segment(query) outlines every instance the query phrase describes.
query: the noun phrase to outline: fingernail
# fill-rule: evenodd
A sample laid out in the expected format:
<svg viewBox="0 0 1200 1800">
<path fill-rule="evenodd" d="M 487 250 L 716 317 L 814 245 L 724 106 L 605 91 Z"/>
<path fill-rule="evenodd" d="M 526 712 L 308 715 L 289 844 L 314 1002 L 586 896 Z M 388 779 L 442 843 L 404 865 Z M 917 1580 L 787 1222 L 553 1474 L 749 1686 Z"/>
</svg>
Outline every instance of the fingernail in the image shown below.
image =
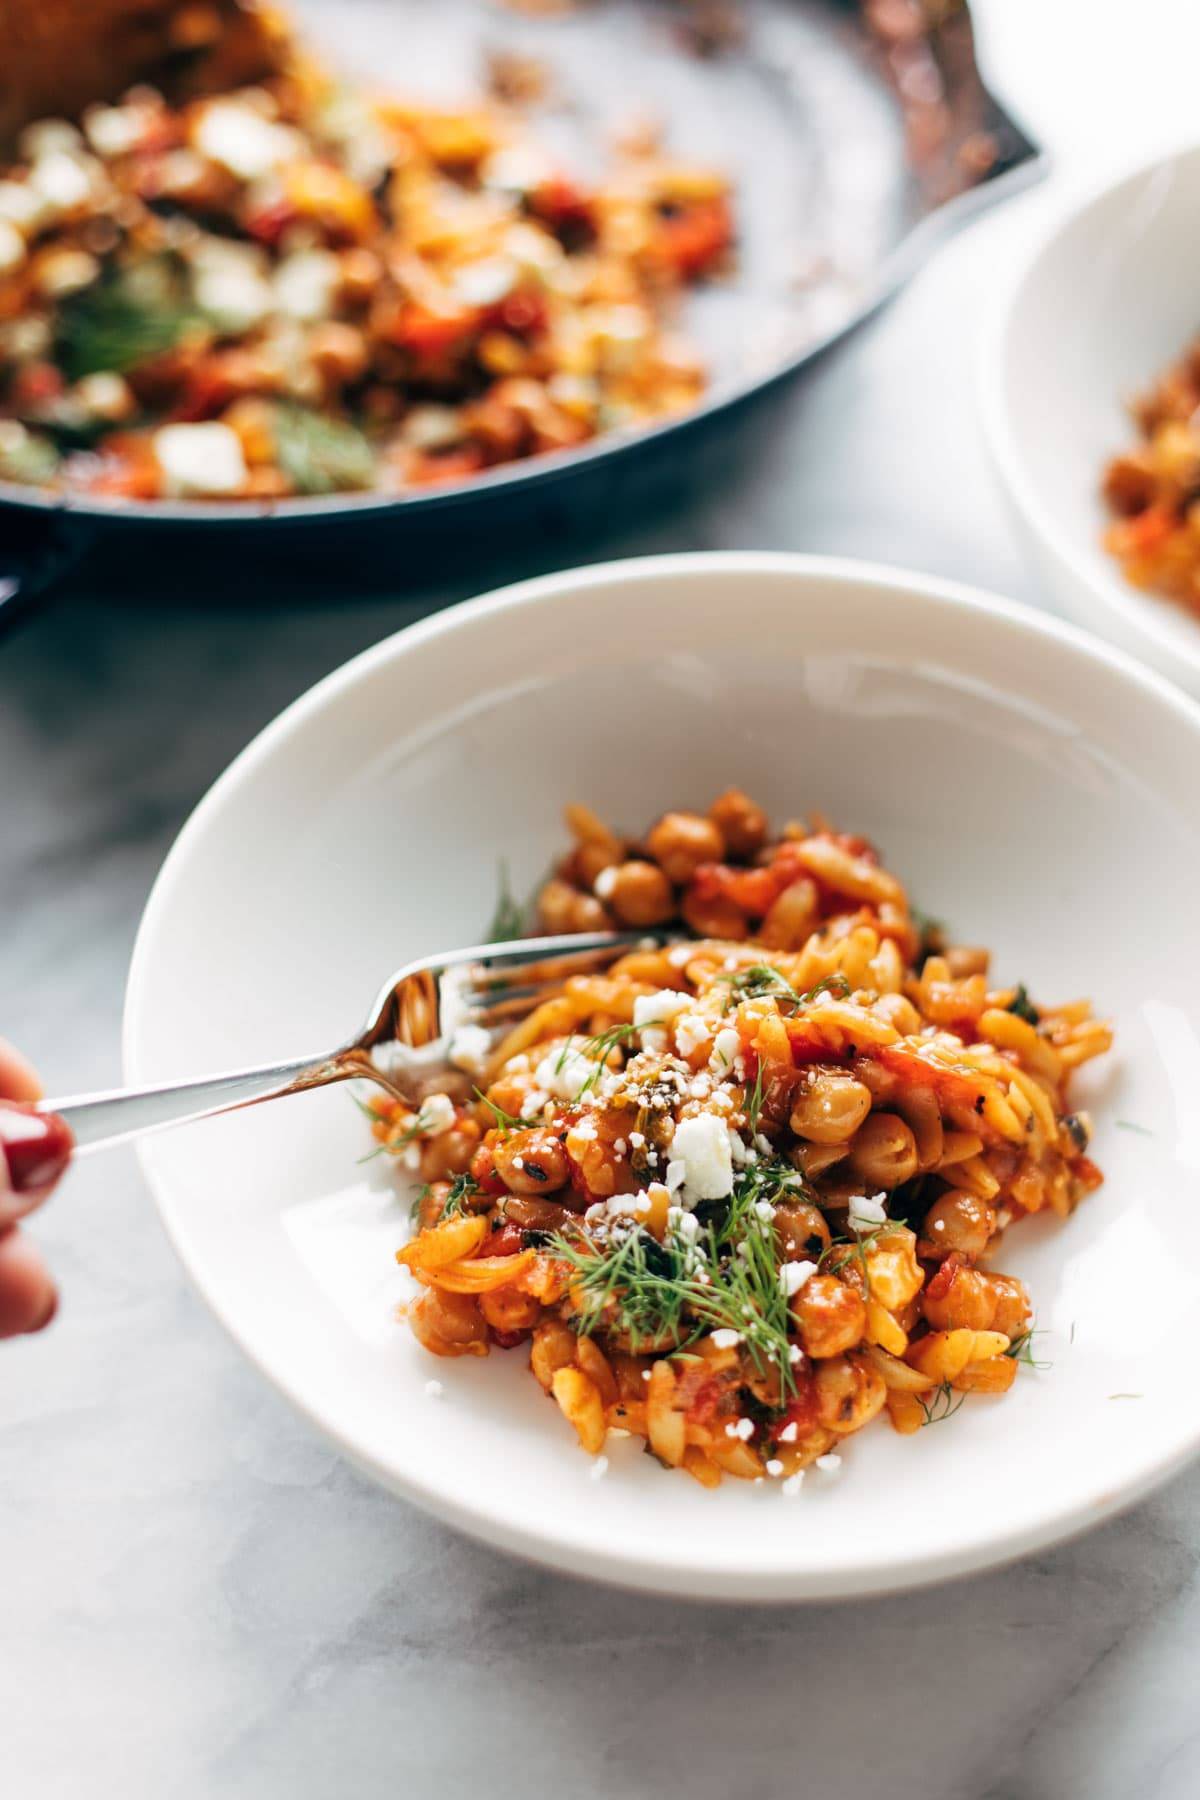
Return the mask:
<svg viewBox="0 0 1200 1800">
<path fill-rule="evenodd" d="M 14 1193 L 26 1193 L 53 1185 L 69 1162 L 73 1147 L 73 1137 L 64 1120 L 56 1114 L 42 1114 L 10 1105 L 0 1106 L 0 1141 L 7 1166 L 9 1185 Z"/>
<path fill-rule="evenodd" d="M 48 1303 L 43 1313 L 33 1325 L 29 1328 L 31 1332 L 38 1332 L 46 1328 L 54 1319 L 58 1310 L 59 1302 L 59 1297 L 57 1289 L 52 1288 L 49 1297 Z"/>
</svg>

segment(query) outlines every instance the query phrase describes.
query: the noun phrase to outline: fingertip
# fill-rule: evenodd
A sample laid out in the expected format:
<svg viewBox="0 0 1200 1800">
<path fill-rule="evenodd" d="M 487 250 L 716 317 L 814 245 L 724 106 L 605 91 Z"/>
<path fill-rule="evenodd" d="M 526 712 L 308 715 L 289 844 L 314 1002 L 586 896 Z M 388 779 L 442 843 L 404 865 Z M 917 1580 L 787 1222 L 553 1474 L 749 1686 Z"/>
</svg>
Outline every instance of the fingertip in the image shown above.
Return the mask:
<svg viewBox="0 0 1200 1800">
<path fill-rule="evenodd" d="M 7 1039 L 0 1037 L 0 1095 L 17 1101 L 29 1103 L 37 1101 L 42 1095 L 42 1085 L 33 1067 L 27 1060 Z"/>
<path fill-rule="evenodd" d="M 54 1283 L 39 1252 L 28 1239 L 14 1228 L 0 1235 L 0 1338 L 41 1331 L 49 1324 L 57 1312 L 58 1296 Z"/>
</svg>

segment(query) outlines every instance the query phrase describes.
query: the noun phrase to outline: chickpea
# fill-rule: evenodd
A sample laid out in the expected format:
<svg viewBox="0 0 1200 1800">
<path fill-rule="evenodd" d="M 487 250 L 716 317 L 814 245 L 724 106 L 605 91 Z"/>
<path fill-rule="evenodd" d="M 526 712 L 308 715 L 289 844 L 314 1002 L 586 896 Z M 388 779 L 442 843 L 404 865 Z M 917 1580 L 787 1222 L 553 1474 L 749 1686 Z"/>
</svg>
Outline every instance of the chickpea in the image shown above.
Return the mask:
<svg viewBox="0 0 1200 1800">
<path fill-rule="evenodd" d="M 891 1190 L 913 1177 L 918 1169 L 918 1154 L 914 1134 L 908 1125 L 894 1113 L 876 1112 L 868 1116 L 853 1139 L 849 1155 L 850 1167 L 865 1185 L 873 1190 Z"/>
<path fill-rule="evenodd" d="M 689 892 L 684 895 L 681 906 L 682 915 L 689 928 L 699 936 L 717 939 L 738 940 L 745 939 L 748 934 L 748 921 L 742 910 L 731 900 L 718 896 L 702 899 Z"/>
<path fill-rule="evenodd" d="M 498 1288 L 479 1296 L 480 1309 L 486 1322 L 496 1330 L 507 1333 L 529 1330 L 536 1322 L 541 1310 L 541 1303 L 535 1298 L 510 1286 Z"/>
<path fill-rule="evenodd" d="M 372 298 L 382 278 L 383 271 L 379 258 L 372 251 L 362 248 L 350 248 L 340 253 L 339 260 L 340 287 L 342 298 L 351 304 L 364 304 Z"/>
<path fill-rule="evenodd" d="M 354 326 L 337 320 L 326 320 L 313 328 L 308 341 L 308 354 L 329 389 L 337 390 L 359 379 L 365 372 L 370 357 L 364 333 Z"/>
<path fill-rule="evenodd" d="M 994 1209 L 979 1196 L 958 1190 L 950 1190 L 936 1200 L 926 1215 L 922 1236 L 939 1253 L 957 1250 L 967 1257 L 976 1257 L 983 1253 L 995 1227 Z"/>
<path fill-rule="evenodd" d="M 812 1358 L 832 1358 L 860 1343 L 866 1332 L 866 1306 L 861 1296 L 834 1276 L 815 1274 L 805 1283 L 792 1303 L 792 1312 L 798 1324 L 802 1348 Z"/>
<path fill-rule="evenodd" d="M 533 1374 L 546 1391 L 550 1391 L 553 1375 L 558 1369 L 573 1365 L 578 1339 L 566 1324 L 558 1319 L 548 1319 L 537 1325 L 533 1333 L 530 1361 Z"/>
<path fill-rule="evenodd" d="M 796 1091 L 790 1117 L 791 1130 L 798 1136 L 819 1144 L 843 1144 L 856 1135 L 871 1109 L 872 1097 L 869 1089 L 860 1081 L 843 1070 L 814 1069 L 808 1078 Z"/>
<path fill-rule="evenodd" d="M 560 1230 L 570 1215 L 569 1210 L 563 1203 L 529 1196 L 511 1195 L 505 1200 L 503 1211 L 504 1221 L 516 1224 L 526 1230 Z"/>
<path fill-rule="evenodd" d="M 436 1289 L 427 1289 L 408 1309 L 407 1317 L 415 1336 L 425 1348 L 438 1355 L 487 1354 L 487 1328 L 475 1296 L 457 1294 Z"/>
<path fill-rule="evenodd" d="M 601 902 L 593 896 L 582 892 L 568 883 L 556 877 L 547 882 L 540 892 L 538 903 L 539 918 L 547 934 L 572 933 L 608 929 L 611 923 L 610 917 Z"/>
<path fill-rule="evenodd" d="M 675 901 L 673 891 L 667 877 L 657 865 L 648 861 L 632 860 L 619 863 L 601 885 L 606 904 L 621 924 L 634 927 L 647 927 L 663 923 L 675 913 Z"/>
<path fill-rule="evenodd" d="M 765 813 L 740 790 L 731 787 L 715 801 L 709 810 L 709 816 L 721 833 L 728 853 L 740 857 L 750 857 L 764 845 L 768 836 L 768 823 Z"/>
<path fill-rule="evenodd" d="M 621 860 L 621 851 L 601 842 L 588 842 L 580 845 L 574 853 L 573 861 L 579 880 L 589 888 L 593 887 L 596 880 L 605 870 L 615 867 Z"/>
<path fill-rule="evenodd" d="M 450 1131 L 438 1135 L 423 1146 L 420 1161 L 420 1174 L 423 1182 L 439 1181 L 467 1170 L 481 1138 L 480 1126 L 473 1120 L 465 1119 Z"/>
<path fill-rule="evenodd" d="M 512 1192 L 521 1195 L 541 1195 L 560 1189 L 567 1183 L 570 1173 L 569 1161 L 563 1145 L 554 1133 L 540 1128 L 513 1132 L 495 1144 L 494 1155 L 496 1172 Z"/>
<path fill-rule="evenodd" d="M 653 826 L 646 840 L 646 848 L 671 882 L 678 886 L 685 884 L 702 864 L 723 860 L 725 845 L 721 832 L 713 821 L 698 814 L 683 812 L 668 812 Z"/>
<path fill-rule="evenodd" d="M 787 1260 L 799 1260 L 818 1257 L 830 1244 L 831 1236 L 827 1222 L 817 1207 L 805 1202 L 788 1202 L 776 1208 L 773 1224 L 782 1256 Z"/>
<path fill-rule="evenodd" d="M 862 1358 L 840 1356 L 818 1364 L 814 1374 L 819 1422 L 824 1426 L 842 1435 L 858 1430 L 879 1412 L 886 1401 L 887 1390 L 882 1376 Z"/>
<path fill-rule="evenodd" d="M 990 1324 L 991 1329 L 1001 1332 L 1012 1340 L 1019 1338 L 1028 1327 L 1032 1312 L 1031 1302 L 1024 1284 L 1016 1278 L 998 1274 L 992 1274 L 985 1277 L 995 1297 L 995 1308 Z"/>
<path fill-rule="evenodd" d="M 925 1293 L 921 1304 L 924 1317 L 936 1330 L 964 1329 L 985 1330 L 991 1328 L 996 1308 L 996 1298 L 985 1275 L 967 1266 L 956 1267 L 944 1292 Z"/>
</svg>

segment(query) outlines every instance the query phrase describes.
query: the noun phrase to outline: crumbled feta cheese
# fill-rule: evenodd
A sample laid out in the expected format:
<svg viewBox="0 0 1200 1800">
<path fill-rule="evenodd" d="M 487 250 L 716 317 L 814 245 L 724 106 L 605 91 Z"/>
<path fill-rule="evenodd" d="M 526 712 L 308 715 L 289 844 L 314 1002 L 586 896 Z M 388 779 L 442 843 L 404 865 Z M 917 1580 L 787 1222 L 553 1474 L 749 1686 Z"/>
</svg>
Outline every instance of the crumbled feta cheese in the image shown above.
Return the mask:
<svg viewBox="0 0 1200 1800">
<path fill-rule="evenodd" d="M 90 418 L 111 422 L 117 422 L 129 418 L 136 409 L 137 404 L 129 385 L 121 375 L 111 371 L 96 371 L 76 382 L 71 395 L 84 409 Z"/>
<path fill-rule="evenodd" d="M 781 1460 L 774 1458 L 766 1460 L 765 1467 L 767 1475 L 776 1478 L 782 1476 L 784 1471 L 784 1466 Z"/>
<path fill-rule="evenodd" d="M 512 1161 L 512 1168 L 519 1170 L 523 1170 L 524 1166 L 524 1158 L 518 1154 L 513 1156 Z"/>
<path fill-rule="evenodd" d="M 754 1203 L 754 1211 L 759 1220 L 764 1223 L 772 1222 L 776 1213 L 776 1208 L 772 1203 L 764 1199 L 760 1199 Z"/>
<path fill-rule="evenodd" d="M 194 295 L 199 306 L 222 326 L 235 331 L 249 329 L 263 321 L 274 310 L 275 298 L 270 284 L 248 258 L 213 258 L 196 262 L 194 277 Z"/>
<path fill-rule="evenodd" d="M 88 109 L 83 120 L 85 132 L 92 147 L 100 157 L 113 158 L 126 154 L 134 148 L 143 136 L 147 121 L 147 112 L 136 106 L 111 106 L 97 105 Z"/>
<path fill-rule="evenodd" d="M 673 989 L 662 989 L 651 994 L 638 996 L 634 1001 L 633 1024 L 638 1027 L 669 1022 L 690 1005 L 689 997 Z"/>
<path fill-rule="evenodd" d="M 763 1133 L 759 1132 L 754 1135 L 754 1144 L 759 1154 L 769 1158 L 774 1154 L 774 1147 L 771 1142 Z"/>
<path fill-rule="evenodd" d="M 224 495 L 238 492 L 247 481 L 247 470 L 240 440 L 231 427 L 219 422 L 169 424 L 159 428 L 153 439 L 154 452 L 170 491 L 182 494 Z"/>
<path fill-rule="evenodd" d="M 792 1366 L 796 1366 L 803 1362 L 804 1358 L 804 1353 L 800 1346 L 794 1343 L 789 1345 L 788 1352 L 788 1361 Z"/>
<path fill-rule="evenodd" d="M 616 886 L 617 878 L 617 869 L 614 864 L 601 870 L 593 882 L 593 893 L 602 900 L 610 899 Z"/>
<path fill-rule="evenodd" d="M 470 1023 L 458 1027 L 451 1039 L 448 1049 L 448 1060 L 452 1066 L 473 1074 L 483 1074 L 490 1056 L 491 1035 L 484 1027 Z"/>
<path fill-rule="evenodd" d="M 851 1229 L 857 1232 L 868 1232 L 876 1229 L 887 1221 L 886 1195 L 881 1193 L 872 1197 L 860 1196 L 852 1196 L 849 1201 L 848 1220 Z"/>
<path fill-rule="evenodd" d="M 401 435 L 405 444 L 414 450 L 432 451 L 451 448 L 463 440 L 464 426 L 459 409 L 435 404 L 428 404 L 413 408 L 404 418 L 401 429 Z"/>
<path fill-rule="evenodd" d="M 440 1135 L 451 1129 L 456 1122 L 456 1113 L 453 1103 L 445 1093 L 436 1093 L 425 1098 L 420 1107 L 419 1119 L 422 1132 L 430 1136 Z"/>
<path fill-rule="evenodd" d="M 25 260 L 26 250 L 25 239 L 15 225 L 0 216 L 0 274 L 6 274 L 17 268 Z"/>
<path fill-rule="evenodd" d="M 734 1166 L 738 1168 L 744 1168 L 756 1160 L 755 1153 L 747 1147 L 736 1130 L 730 1125 L 728 1129 L 731 1156 Z"/>
<path fill-rule="evenodd" d="M 685 1164 L 684 1196 L 691 1202 L 723 1198 L 732 1191 L 733 1171 L 728 1131 L 723 1121 L 711 1113 L 701 1113 L 678 1122 L 672 1143 L 673 1160 L 680 1160 Z"/>
<path fill-rule="evenodd" d="M 425 1394 L 431 1398 L 439 1398 L 443 1396 L 444 1392 L 444 1387 L 441 1381 L 432 1378 L 426 1381 L 424 1388 Z"/>
<path fill-rule="evenodd" d="M 625 1139 L 622 1136 L 613 1141 L 612 1149 L 617 1158 L 623 1158 L 627 1155 L 628 1146 Z"/>
<path fill-rule="evenodd" d="M 645 1026 L 642 1031 L 642 1049 L 656 1055 L 661 1055 L 666 1052 L 668 1045 L 667 1033 L 661 1027 L 653 1026 Z"/>
<path fill-rule="evenodd" d="M 798 1494 L 801 1488 L 804 1478 L 804 1470 L 798 1470 L 792 1475 L 785 1479 L 780 1490 L 784 1495 L 790 1498 Z"/>
<path fill-rule="evenodd" d="M 591 1118 L 585 1118 L 572 1128 L 568 1135 L 568 1146 L 578 1142 L 585 1144 L 596 1140 L 598 1134 L 595 1121 Z"/>
<path fill-rule="evenodd" d="M 645 1143 L 645 1138 L 643 1133 L 635 1130 L 630 1132 L 628 1141 L 631 1146 L 635 1148 L 641 1148 Z"/>
<path fill-rule="evenodd" d="M 668 1226 L 680 1237 L 689 1242 L 693 1242 L 699 1237 L 700 1225 L 695 1215 L 680 1207 L 670 1206 L 668 1210 Z"/>
<path fill-rule="evenodd" d="M 89 163 L 75 155 L 59 151 L 54 151 L 39 158 L 32 166 L 29 177 L 29 184 L 44 205 L 57 211 L 69 211 L 83 204 L 91 195 L 92 181 Z"/>
<path fill-rule="evenodd" d="M 519 1116 L 523 1119 L 533 1119 L 539 1116 L 549 1101 L 550 1096 L 542 1089 L 535 1087 L 526 1094 L 522 1102 Z"/>
<path fill-rule="evenodd" d="M 602 1454 L 594 1458 L 589 1469 L 589 1478 L 595 1482 L 601 1479 L 607 1474 L 609 1467 L 609 1459 Z"/>
<path fill-rule="evenodd" d="M 568 1045 L 560 1052 L 552 1052 L 542 1059 L 535 1070 L 535 1080 L 548 1094 L 569 1101 L 574 1101 L 582 1089 L 596 1078 L 596 1061 Z"/>
<path fill-rule="evenodd" d="M 333 309 L 335 296 L 340 279 L 340 265 L 337 257 L 329 251 L 315 248 L 295 252 L 283 259 L 276 270 L 274 278 L 274 296 L 277 307 L 290 317 L 306 321 L 315 321 L 328 317 Z"/>
<path fill-rule="evenodd" d="M 682 1159 L 670 1159 L 667 1164 L 665 1175 L 665 1183 L 669 1192 L 676 1192 L 683 1186 L 687 1171 L 686 1165 Z"/>
<path fill-rule="evenodd" d="M 27 234 L 35 230 L 43 212 L 43 201 L 29 183 L 5 180 L 0 182 L 0 218 Z"/>
<path fill-rule="evenodd" d="M 27 125 L 18 138 L 18 153 L 25 162 L 34 162 L 55 153 L 70 153 L 81 147 L 82 139 L 79 130 L 64 118 L 44 118 Z"/>
<path fill-rule="evenodd" d="M 536 146 L 528 144 L 508 144 L 500 147 L 489 154 L 480 167 L 480 178 L 484 187 L 494 190 L 521 194 L 532 191 L 552 172 L 544 152 Z"/>
<path fill-rule="evenodd" d="M 672 947 L 668 953 L 667 960 L 673 967 L 684 968 L 692 960 L 693 952 L 693 946 L 687 943 L 682 943 Z"/>
<path fill-rule="evenodd" d="M 784 1262 L 780 1270 L 780 1283 L 783 1293 L 790 1298 L 802 1289 L 817 1269 L 817 1263 L 805 1259 Z"/>
<path fill-rule="evenodd" d="M 304 148 L 303 139 L 292 129 L 267 119 L 257 109 L 232 99 L 219 99 L 209 103 L 204 109 L 193 133 L 193 145 L 203 156 L 225 168 L 242 182 L 258 179 L 298 155 Z"/>
<path fill-rule="evenodd" d="M 685 1058 L 689 1058 L 707 1043 L 710 1033 L 710 1027 L 707 1021 L 698 1015 L 690 1013 L 684 1013 L 675 1020 L 675 1042 L 679 1054 Z"/>
<path fill-rule="evenodd" d="M 711 1342 L 719 1349 L 726 1349 L 735 1347 L 741 1340 L 741 1333 L 731 1328 L 719 1328 L 711 1334 Z"/>
<path fill-rule="evenodd" d="M 710 1066 L 717 1074 L 722 1074 L 730 1068 L 739 1051 L 741 1041 L 737 1030 L 728 1026 L 721 1029 L 714 1039 L 710 1062 Z"/>
<path fill-rule="evenodd" d="M 729 1434 L 743 1441 L 747 1441 L 753 1436 L 755 1428 L 754 1423 L 750 1418 L 742 1417 L 737 1420 L 728 1428 Z"/>
<path fill-rule="evenodd" d="M 455 299 L 469 307 L 485 308 L 497 305 L 511 294 L 519 282 L 520 272 L 516 263 L 508 257 L 496 256 L 478 260 L 464 266 L 453 276 L 452 289 Z"/>
<path fill-rule="evenodd" d="M 798 1434 L 798 1423 L 794 1420 L 788 1423 L 778 1434 L 779 1442 L 791 1443 L 796 1441 Z"/>
<path fill-rule="evenodd" d="M 838 1453 L 830 1452 L 817 1457 L 814 1465 L 824 1473 L 835 1474 L 842 1468 L 842 1458 Z"/>
</svg>

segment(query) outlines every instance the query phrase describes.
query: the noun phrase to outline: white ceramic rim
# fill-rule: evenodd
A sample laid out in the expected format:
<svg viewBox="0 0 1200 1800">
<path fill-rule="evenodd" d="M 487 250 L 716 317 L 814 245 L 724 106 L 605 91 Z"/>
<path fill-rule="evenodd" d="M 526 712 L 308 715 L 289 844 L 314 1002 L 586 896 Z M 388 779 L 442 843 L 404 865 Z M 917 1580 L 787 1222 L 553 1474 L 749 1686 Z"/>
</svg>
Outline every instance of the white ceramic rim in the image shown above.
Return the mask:
<svg viewBox="0 0 1200 1800">
<path fill-rule="evenodd" d="M 740 574 L 768 573 L 833 583 L 871 582 L 900 601 L 913 594 L 1008 623 L 1032 635 L 1067 645 L 1085 660 L 1105 665 L 1148 693 L 1194 731 L 1200 749 L 1200 704 L 1128 655 L 1073 625 L 973 586 L 884 564 L 798 553 L 722 551 L 681 553 L 608 562 L 536 577 L 480 596 L 409 625 L 355 656 L 292 702 L 238 754 L 193 810 L 168 853 L 143 910 L 130 965 L 123 1024 L 123 1061 L 128 1082 L 151 1078 L 135 1066 L 134 1023 L 144 998 L 150 942 L 160 918 L 169 911 L 191 847 L 232 790 L 301 726 L 368 671 L 436 635 L 447 634 L 484 615 L 516 611 L 532 603 L 645 577 L 685 578 L 716 570 Z M 1089 1503 L 1065 1504 L 1028 1526 L 995 1533 L 901 1565 L 867 1564 L 850 1579 L 841 1571 L 829 1586 L 806 1572 L 804 1591 L 787 1591 L 788 1570 L 751 1585 L 739 1571 L 699 1571 L 687 1565 L 630 1556 L 606 1546 L 593 1547 L 586 1562 L 564 1545 L 544 1540 L 535 1529 L 498 1524 L 483 1504 L 471 1504 L 365 1455 L 247 1344 L 213 1291 L 194 1273 L 172 1223 L 165 1180 L 159 1185 L 152 1160 L 139 1145 L 139 1158 L 166 1234 L 196 1291 L 250 1363 L 344 1458 L 378 1484 L 479 1540 L 536 1564 L 609 1585 L 696 1599 L 783 1604 L 849 1599 L 907 1591 L 1008 1564 L 1020 1557 L 1080 1535 L 1133 1506 L 1200 1453 L 1200 1412 L 1191 1435 Z"/>
<path fill-rule="evenodd" d="M 1052 510 L 1045 506 L 1023 460 L 1006 401 L 1007 347 L 1015 313 L 1027 283 L 1041 262 L 1063 236 L 1093 210 L 1185 156 L 1200 154 L 1200 143 L 1193 137 L 1147 158 L 1119 176 L 1096 183 L 1056 212 L 1049 224 L 1042 227 L 993 302 L 980 337 L 977 383 L 984 430 L 992 460 L 1010 499 L 1034 537 L 1067 568 L 1078 585 L 1092 595 L 1098 607 L 1115 613 L 1125 641 L 1140 634 L 1153 641 L 1154 653 L 1168 666 L 1182 661 L 1200 679 L 1200 630 L 1193 648 L 1165 629 L 1153 604 L 1115 573 L 1100 576 L 1077 548 L 1070 534 L 1060 527 Z"/>
</svg>

